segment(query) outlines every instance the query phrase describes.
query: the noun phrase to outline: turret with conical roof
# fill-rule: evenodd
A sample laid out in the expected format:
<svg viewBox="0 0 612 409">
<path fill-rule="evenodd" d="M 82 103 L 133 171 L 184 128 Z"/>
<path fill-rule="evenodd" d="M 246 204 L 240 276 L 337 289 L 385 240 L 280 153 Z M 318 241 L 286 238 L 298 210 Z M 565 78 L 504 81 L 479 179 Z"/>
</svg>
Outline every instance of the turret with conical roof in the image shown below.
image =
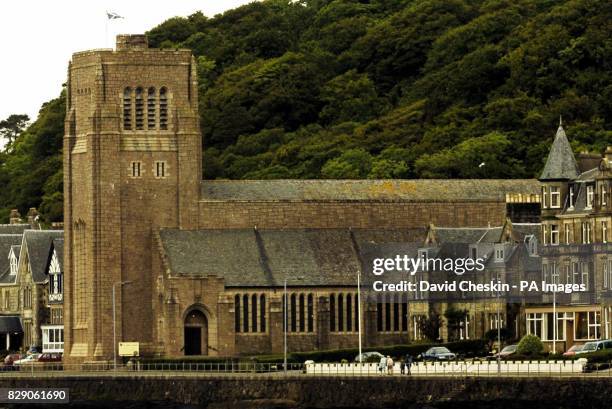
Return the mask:
<svg viewBox="0 0 612 409">
<path fill-rule="evenodd" d="M 549 153 L 544 169 L 541 174 L 539 180 L 543 181 L 550 180 L 569 180 L 575 178 L 579 175 L 579 168 L 573 152 L 562 125 L 561 120 L 556 135 Z"/>
</svg>

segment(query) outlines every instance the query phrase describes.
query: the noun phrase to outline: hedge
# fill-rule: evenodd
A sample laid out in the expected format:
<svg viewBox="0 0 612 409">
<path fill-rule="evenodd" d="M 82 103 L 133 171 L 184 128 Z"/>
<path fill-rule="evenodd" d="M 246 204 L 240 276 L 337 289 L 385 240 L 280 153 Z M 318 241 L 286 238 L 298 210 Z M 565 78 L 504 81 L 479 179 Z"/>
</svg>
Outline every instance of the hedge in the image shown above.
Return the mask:
<svg viewBox="0 0 612 409">
<path fill-rule="evenodd" d="M 363 348 L 362 352 L 370 352 L 374 351 L 397 358 L 401 358 L 408 354 L 415 357 L 433 346 L 445 346 L 458 355 L 466 357 L 482 356 L 488 353 L 486 340 L 466 340 L 439 344 L 429 343 L 421 343 Z M 143 358 L 139 361 L 146 364 L 155 363 L 168 363 L 172 364 L 193 363 L 231 363 L 246 362 L 266 364 L 278 364 L 284 361 L 284 354 L 271 354 L 269 355 L 260 355 L 249 357 L 245 356 L 239 357 L 213 357 L 191 356 L 172 358 Z M 358 354 L 358 348 L 341 349 L 303 352 L 293 352 L 288 354 L 287 359 L 288 363 L 302 363 L 308 360 L 312 360 L 316 362 L 340 362 L 344 359 L 352 363 Z"/>
</svg>

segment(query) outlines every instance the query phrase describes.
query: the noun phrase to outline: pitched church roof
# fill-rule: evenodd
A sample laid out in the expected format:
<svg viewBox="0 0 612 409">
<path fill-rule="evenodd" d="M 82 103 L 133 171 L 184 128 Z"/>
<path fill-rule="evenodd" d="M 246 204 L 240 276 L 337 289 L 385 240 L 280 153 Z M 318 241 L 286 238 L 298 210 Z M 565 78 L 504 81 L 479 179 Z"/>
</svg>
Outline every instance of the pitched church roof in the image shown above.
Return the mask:
<svg viewBox="0 0 612 409">
<path fill-rule="evenodd" d="M 517 193 L 528 194 L 539 194 L 540 186 L 536 179 L 429 179 L 399 180 L 204 180 L 201 185 L 201 201 L 263 201 L 267 202 L 288 201 L 340 201 L 344 202 L 359 201 L 397 202 L 450 201 L 504 201 L 507 194 Z"/>
<path fill-rule="evenodd" d="M 24 233 L 23 245 L 26 246 L 33 281 L 37 283 L 43 283 L 48 277 L 46 274 L 46 268 L 53 239 L 63 238 L 63 231 L 59 230 L 26 230 Z"/>
<path fill-rule="evenodd" d="M 560 124 L 550 151 L 543 171 L 539 179 L 542 180 L 567 180 L 576 178 L 580 174 L 578 165 L 562 125 Z"/>
</svg>

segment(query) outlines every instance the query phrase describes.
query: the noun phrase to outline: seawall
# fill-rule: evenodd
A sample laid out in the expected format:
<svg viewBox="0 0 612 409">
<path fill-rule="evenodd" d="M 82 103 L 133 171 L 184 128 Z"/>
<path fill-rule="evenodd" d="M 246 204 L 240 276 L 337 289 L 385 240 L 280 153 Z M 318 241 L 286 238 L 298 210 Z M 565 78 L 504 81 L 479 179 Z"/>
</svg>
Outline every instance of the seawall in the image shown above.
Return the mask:
<svg viewBox="0 0 612 409">
<path fill-rule="evenodd" d="M 137 402 L 148 403 L 145 407 L 150 407 L 153 401 L 156 407 L 174 407 L 183 405 L 213 409 L 234 408 L 395 408 L 521 408 L 525 407 L 550 408 L 574 408 L 609 407 L 612 377 L 554 378 L 488 378 L 484 377 L 452 378 L 371 377 L 367 378 L 283 377 L 223 377 L 155 376 L 125 377 L 65 376 L 61 375 L 47 378 L 25 377 L 0 379 L 0 388 L 69 388 L 71 405 L 78 406 L 79 402 L 88 401 L 88 407 L 125 407 L 140 407 Z"/>
</svg>

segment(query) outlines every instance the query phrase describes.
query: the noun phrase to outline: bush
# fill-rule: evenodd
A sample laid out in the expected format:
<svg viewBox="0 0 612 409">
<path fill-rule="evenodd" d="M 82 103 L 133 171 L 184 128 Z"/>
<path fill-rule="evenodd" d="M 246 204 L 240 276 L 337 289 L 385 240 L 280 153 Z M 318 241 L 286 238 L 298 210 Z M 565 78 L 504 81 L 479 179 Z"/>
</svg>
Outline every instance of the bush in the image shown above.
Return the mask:
<svg viewBox="0 0 612 409">
<path fill-rule="evenodd" d="M 528 334 L 523 337 L 520 341 L 517 348 L 517 354 L 522 355 L 529 356 L 533 357 L 542 354 L 544 346 L 541 340 L 536 336 L 532 334 Z"/>
</svg>

